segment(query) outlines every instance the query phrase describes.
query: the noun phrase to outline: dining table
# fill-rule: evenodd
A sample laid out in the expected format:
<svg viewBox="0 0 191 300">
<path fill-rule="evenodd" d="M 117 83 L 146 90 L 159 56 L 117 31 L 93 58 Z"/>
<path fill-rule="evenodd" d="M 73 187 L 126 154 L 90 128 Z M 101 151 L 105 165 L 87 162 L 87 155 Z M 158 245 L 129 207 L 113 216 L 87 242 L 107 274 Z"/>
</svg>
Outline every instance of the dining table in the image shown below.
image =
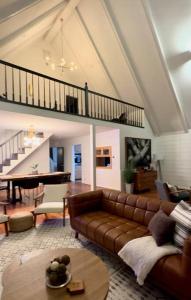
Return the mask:
<svg viewBox="0 0 191 300">
<path fill-rule="evenodd" d="M 8 200 L 13 204 L 14 204 L 18 201 L 22 202 L 22 199 L 18 198 L 17 200 L 16 196 L 16 187 L 21 187 L 23 182 L 32 181 L 30 180 L 35 179 L 40 185 L 40 183 L 45 185 L 48 184 L 57 184 L 66 182 L 70 182 L 71 173 L 69 172 L 48 172 L 46 173 L 26 174 L 15 174 L 1 175 L 0 178 L 0 182 L 7 182 L 8 192 L 9 198 Z M 11 194 L 12 191 L 12 196 Z"/>
</svg>

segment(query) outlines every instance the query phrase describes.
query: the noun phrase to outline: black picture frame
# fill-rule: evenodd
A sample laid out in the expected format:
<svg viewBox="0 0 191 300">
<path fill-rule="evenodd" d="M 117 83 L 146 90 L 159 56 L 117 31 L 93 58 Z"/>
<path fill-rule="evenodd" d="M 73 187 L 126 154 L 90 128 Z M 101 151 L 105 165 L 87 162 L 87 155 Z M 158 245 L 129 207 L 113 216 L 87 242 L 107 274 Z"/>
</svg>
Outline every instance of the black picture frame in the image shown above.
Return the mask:
<svg viewBox="0 0 191 300">
<path fill-rule="evenodd" d="M 127 137 L 125 138 L 126 156 L 126 163 L 129 161 L 133 161 L 133 164 L 135 168 L 146 168 L 150 167 L 151 161 L 151 139 L 139 138 Z"/>
</svg>

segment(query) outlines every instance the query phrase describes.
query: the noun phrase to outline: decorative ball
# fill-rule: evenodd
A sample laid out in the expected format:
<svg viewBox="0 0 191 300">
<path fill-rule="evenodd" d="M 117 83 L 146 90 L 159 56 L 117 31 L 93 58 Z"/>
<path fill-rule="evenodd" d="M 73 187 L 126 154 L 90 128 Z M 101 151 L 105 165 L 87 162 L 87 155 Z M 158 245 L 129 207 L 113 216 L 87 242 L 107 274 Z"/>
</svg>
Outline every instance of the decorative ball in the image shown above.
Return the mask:
<svg viewBox="0 0 191 300">
<path fill-rule="evenodd" d="M 56 257 L 56 259 L 55 257 L 53 261 L 57 261 L 58 263 L 62 263 L 62 257 Z"/>
<path fill-rule="evenodd" d="M 52 271 L 50 267 L 50 265 L 46 270 L 46 274 L 49 275 Z"/>
<path fill-rule="evenodd" d="M 58 269 L 59 265 L 60 264 L 56 261 L 53 261 L 50 266 L 51 271 L 56 271 Z"/>
<path fill-rule="evenodd" d="M 66 266 L 65 265 L 61 263 L 62 264 L 59 264 L 57 271 L 59 274 L 65 274 L 67 269 L 66 270 Z"/>
<path fill-rule="evenodd" d="M 49 274 L 49 278 L 50 284 L 55 285 L 59 285 L 58 278 L 58 274 L 56 272 L 52 272 Z"/>
<path fill-rule="evenodd" d="M 62 255 L 62 263 L 66 265 L 67 266 L 70 262 L 70 257 L 68 255 L 64 255 L 63 257 Z"/>
</svg>

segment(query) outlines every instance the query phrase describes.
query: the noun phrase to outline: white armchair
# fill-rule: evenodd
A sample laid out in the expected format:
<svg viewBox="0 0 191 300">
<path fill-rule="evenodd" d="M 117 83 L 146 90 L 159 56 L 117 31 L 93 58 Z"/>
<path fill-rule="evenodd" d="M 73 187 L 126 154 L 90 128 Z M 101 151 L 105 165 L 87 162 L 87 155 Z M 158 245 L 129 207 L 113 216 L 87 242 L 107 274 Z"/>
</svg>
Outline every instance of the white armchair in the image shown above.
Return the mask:
<svg viewBox="0 0 191 300">
<path fill-rule="evenodd" d="M 34 226 L 36 226 L 36 221 L 37 215 L 43 214 L 47 215 L 49 213 L 62 213 L 63 215 L 63 227 L 65 224 L 65 213 L 66 201 L 70 194 L 68 184 L 55 184 L 51 185 L 45 185 L 44 187 L 44 191 L 38 195 L 34 198 L 35 202 L 35 208 L 33 212 L 32 212 L 34 216 Z"/>
<path fill-rule="evenodd" d="M 3 206 L 3 213 L 4 214 L 0 213 L 0 224 L 4 224 L 5 229 L 5 233 L 7 237 L 9 233 L 8 228 L 8 224 L 9 218 L 7 214 L 6 206 L 9 204 L 5 202 L 0 202 L 0 205 Z"/>
</svg>

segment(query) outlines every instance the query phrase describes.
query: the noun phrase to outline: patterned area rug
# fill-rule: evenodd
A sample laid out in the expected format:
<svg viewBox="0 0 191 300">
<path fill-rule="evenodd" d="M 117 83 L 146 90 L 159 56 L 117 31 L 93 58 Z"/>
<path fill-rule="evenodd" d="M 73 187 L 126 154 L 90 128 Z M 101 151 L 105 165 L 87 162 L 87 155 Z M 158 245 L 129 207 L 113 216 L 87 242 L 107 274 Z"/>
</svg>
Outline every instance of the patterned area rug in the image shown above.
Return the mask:
<svg viewBox="0 0 191 300">
<path fill-rule="evenodd" d="M 71 228 L 68 219 L 64 228 L 62 225 L 62 220 L 56 219 L 47 221 L 36 228 L 20 233 L 10 233 L 9 237 L 5 239 L 4 235 L 0 235 L 0 272 L 1 276 L 5 267 L 16 257 L 24 255 L 35 250 L 44 249 L 53 249 L 63 247 L 82 248 L 84 247 L 98 256 L 106 263 L 110 274 L 110 286 L 107 300 L 156 300 L 172 300 L 172 298 L 168 297 L 155 286 L 148 282 L 142 287 L 137 284 L 133 272 L 127 267 L 116 257 L 116 258 L 109 254 L 80 235 L 80 240 L 75 239 L 74 232 Z"/>
</svg>

